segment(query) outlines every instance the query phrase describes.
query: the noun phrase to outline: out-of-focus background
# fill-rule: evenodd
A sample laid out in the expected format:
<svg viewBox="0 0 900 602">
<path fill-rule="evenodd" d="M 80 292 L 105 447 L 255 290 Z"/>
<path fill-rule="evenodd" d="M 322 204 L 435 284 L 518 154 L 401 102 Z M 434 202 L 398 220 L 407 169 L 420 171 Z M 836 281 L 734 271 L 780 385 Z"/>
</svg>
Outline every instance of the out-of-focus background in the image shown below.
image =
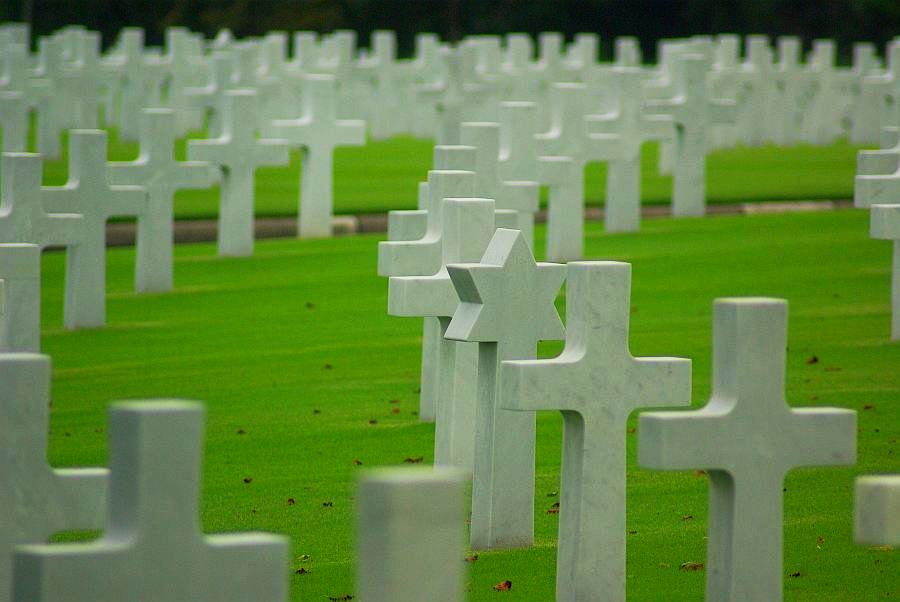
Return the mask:
<svg viewBox="0 0 900 602">
<path fill-rule="evenodd" d="M 326 32 L 338 29 L 357 30 L 360 42 L 365 44 L 374 29 L 391 29 L 397 32 L 400 55 L 405 56 L 412 52 L 415 32 L 434 32 L 451 41 L 470 34 L 559 31 L 569 36 L 582 31 L 600 33 L 603 56 L 609 57 L 614 36 L 629 35 L 640 37 L 646 61 L 655 59 L 655 46 L 658 39 L 714 32 L 751 33 L 800 36 L 807 45 L 815 38 L 832 38 L 838 43 L 840 62 L 849 62 L 852 42 L 866 40 L 881 46 L 900 32 L 900 0 L 358 0 L 3 0 L 0 4 L 0 20 L 30 21 L 35 35 L 47 34 L 65 25 L 80 24 L 103 33 L 105 44 L 111 44 L 121 26 L 143 26 L 148 44 L 161 44 L 165 27 L 178 24 L 210 35 L 226 27 L 239 36 L 260 35 L 273 30 L 310 30 Z"/>
</svg>

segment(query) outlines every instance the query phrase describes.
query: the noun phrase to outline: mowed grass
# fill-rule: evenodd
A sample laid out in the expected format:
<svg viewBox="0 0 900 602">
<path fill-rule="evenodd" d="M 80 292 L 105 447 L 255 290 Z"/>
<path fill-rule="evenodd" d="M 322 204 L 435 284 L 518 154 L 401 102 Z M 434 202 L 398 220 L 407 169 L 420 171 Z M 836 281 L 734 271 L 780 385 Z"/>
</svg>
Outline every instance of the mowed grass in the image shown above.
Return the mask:
<svg viewBox="0 0 900 602">
<path fill-rule="evenodd" d="M 713 203 L 753 200 L 788 200 L 847 199 L 852 197 L 857 147 L 840 142 L 830 146 L 760 147 L 741 147 L 713 152 L 708 158 L 708 200 Z M 334 209 L 339 214 L 375 213 L 416 207 L 417 182 L 424 179 L 432 164 L 433 141 L 402 137 L 384 141 L 370 141 L 365 146 L 339 148 L 335 151 L 334 186 Z M 289 167 L 261 167 L 256 174 L 256 215 L 265 217 L 297 215 L 299 200 L 301 152 L 293 150 Z M 671 202 L 672 178 L 658 175 L 657 162 L 658 146 L 649 142 L 644 146 L 642 161 L 642 200 L 646 203 L 658 204 Z M 219 198 L 218 189 L 178 191 L 175 202 L 176 216 L 181 219 L 210 218 L 217 216 Z M 585 171 L 586 198 L 590 205 L 602 204 L 605 195 L 606 164 L 591 164 Z M 138 154 L 138 143 L 119 141 L 112 131 L 109 152 L 110 160 L 134 160 Z M 61 185 L 66 181 L 67 165 L 65 157 L 45 164 L 44 181 L 45 185 Z M 183 139 L 176 144 L 175 157 L 185 159 L 185 144 Z"/>
<path fill-rule="evenodd" d="M 57 466 L 106 464 L 106 407 L 111 400 L 169 397 L 203 400 L 209 408 L 201 521 L 206 532 L 265 530 L 288 534 L 292 541 L 291 600 L 322 600 L 354 593 L 354 498 L 357 479 L 369 466 L 402 465 L 407 457 L 432 462 L 433 426 L 417 419 L 421 321 L 386 316 L 386 282 L 375 275 L 377 236 L 311 241 L 260 241 L 253 258 L 222 260 L 210 244 L 179 246 L 176 251 L 176 288 L 171 294 L 137 295 L 132 292 L 134 251 L 121 248 L 109 251 L 109 328 L 68 333 L 61 328 L 63 255 L 44 255 L 44 349 L 54 359 L 50 459 Z M 794 406 L 840 406 L 858 411 L 858 464 L 851 468 L 797 469 L 785 481 L 785 589 L 788 600 L 871 600 L 900 595 L 900 553 L 885 549 L 870 549 L 852 544 L 852 484 L 856 474 L 900 471 L 900 345 L 889 342 L 889 244 L 867 238 L 867 213 L 850 212 L 648 221 L 640 233 L 611 236 L 588 224 L 588 256 L 633 263 L 631 350 L 636 356 L 673 355 L 693 358 L 694 406 L 705 404 L 709 393 L 712 300 L 722 296 L 765 295 L 790 300 L 787 399 Z M 678 570 L 683 562 L 705 562 L 708 479 L 691 471 L 668 473 L 641 470 L 635 463 L 637 433 L 622 432 L 628 446 L 628 593 L 632 600 L 701 600 L 706 574 Z M 561 420 L 553 411 L 538 416 L 536 542 L 532 549 L 483 553 L 467 567 L 471 600 L 525 600 L 544 602 L 553 599 L 558 515 L 545 512 L 559 499 Z M 491 586 L 508 578 L 513 590 L 499 595 Z M 422 574 L 423 601 L 428 599 L 429 576 Z M 560 343 L 543 346 L 543 355 L 557 353 Z"/>
</svg>

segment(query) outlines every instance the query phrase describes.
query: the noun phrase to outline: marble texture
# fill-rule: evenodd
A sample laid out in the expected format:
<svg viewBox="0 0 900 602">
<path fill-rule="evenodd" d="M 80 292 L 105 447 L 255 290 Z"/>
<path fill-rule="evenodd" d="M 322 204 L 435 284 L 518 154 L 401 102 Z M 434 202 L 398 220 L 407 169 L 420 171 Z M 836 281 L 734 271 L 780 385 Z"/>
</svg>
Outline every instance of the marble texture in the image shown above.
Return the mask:
<svg viewBox="0 0 900 602">
<path fill-rule="evenodd" d="M 64 327 L 71 329 L 104 327 L 106 322 L 106 225 L 111 217 L 137 217 L 140 224 L 148 207 L 147 192 L 143 186 L 112 186 L 107 183 L 107 132 L 98 130 L 72 130 L 69 135 L 69 157 L 68 180 L 62 187 L 41 187 L 41 201 L 46 211 L 53 213 L 80 214 L 84 232 L 82 243 L 67 255 L 64 316 Z"/>
<path fill-rule="evenodd" d="M 23 353 L 40 351 L 41 299 L 41 267 L 40 263 L 41 249 L 37 244 L 5 243 L 0 245 L 0 353 L 18 352 Z"/>
<path fill-rule="evenodd" d="M 357 589 L 359 597 L 367 602 L 460 602 L 464 599 L 464 564 L 461 560 L 464 553 L 464 476 L 454 470 L 406 469 L 389 468 L 371 471 L 362 478 L 358 489 L 357 548 Z"/>
<path fill-rule="evenodd" d="M 568 264 L 566 345 L 562 353 L 553 359 L 504 361 L 501 370 L 499 406 L 505 410 L 534 411 L 555 410 L 562 412 L 564 427 L 556 601 L 592 600 L 596 592 L 604 592 L 605 599 L 624 600 L 626 568 L 626 423 L 632 412 L 643 407 L 683 406 L 691 404 L 691 361 L 679 358 L 634 358 L 629 351 L 631 264 L 612 262 L 574 262 Z"/>
<path fill-rule="evenodd" d="M 563 339 L 564 329 L 554 303 L 565 276 L 565 267 L 558 264 L 536 262 L 521 232 L 501 228 L 495 232 L 480 263 L 452 264 L 446 267 L 460 300 L 444 335 L 447 339 L 478 343 L 478 370 L 474 470 L 471 528 L 471 545 L 473 549 L 486 549 L 530 546 L 533 542 L 535 413 L 505 410 L 499 407 L 498 376 L 501 361 L 512 359 L 534 359 L 538 341 Z"/>
<path fill-rule="evenodd" d="M 289 163 L 288 141 L 275 139 L 257 138 L 257 130 L 253 116 L 259 109 L 257 94 L 254 90 L 239 89 L 225 92 L 221 120 L 221 133 L 214 139 L 188 141 L 187 158 L 191 161 L 205 161 L 218 167 L 221 171 L 221 184 L 218 226 L 218 251 L 220 256 L 249 256 L 253 254 L 254 234 L 254 194 L 256 169 L 263 166 L 283 166 Z"/>
<path fill-rule="evenodd" d="M 138 159 L 130 162 L 110 162 L 108 175 L 109 183 L 113 185 L 139 185 L 146 188 L 148 196 L 146 209 L 137 226 L 136 251 L 135 286 L 136 292 L 166 292 L 173 289 L 174 212 L 174 195 L 179 190 L 208 188 L 216 182 L 214 168 L 206 162 L 178 161 L 174 159 L 174 146 L 176 137 L 174 112 L 170 109 L 145 109 L 141 112 L 140 151 Z"/>
<path fill-rule="evenodd" d="M 792 409 L 786 402 L 784 394 L 787 339 L 787 302 L 778 299 L 756 298 L 716 299 L 714 310 L 712 393 L 708 404 L 699 410 L 683 412 L 644 412 L 639 419 L 638 463 L 645 468 L 669 470 L 707 469 L 710 483 L 706 595 L 707 600 L 781 600 L 783 595 L 783 484 L 786 473 L 796 467 L 852 465 L 856 462 L 856 415 L 853 411 L 835 408 L 809 407 Z"/>
<path fill-rule="evenodd" d="M 365 123 L 359 120 L 338 119 L 336 108 L 336 81 L 334 76 L 321 74 L 304 75 L 302 115 L 296 119 L 280 119 L 272 121 L 269 127 L 263 127 L 263 135 L 284 139 L 303 150 L 298 233 L 301 238 L 328 237 L 332 235 L 333 193 L 333 151 L 338 146 L 359 146 L 365 144 Z"/>
</svg>

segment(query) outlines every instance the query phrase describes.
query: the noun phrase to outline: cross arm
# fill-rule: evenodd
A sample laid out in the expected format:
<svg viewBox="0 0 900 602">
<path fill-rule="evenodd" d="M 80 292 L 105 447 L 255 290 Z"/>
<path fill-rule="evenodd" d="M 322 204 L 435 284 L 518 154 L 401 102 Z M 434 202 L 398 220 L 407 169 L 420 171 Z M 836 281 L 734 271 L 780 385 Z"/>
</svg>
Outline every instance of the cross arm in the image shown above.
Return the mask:
<svg viewBox="0 0 900 602">
<path fill-rule="evenodd" d="M 856 461 L 856 412 L 847 409 L 810 407 L 791 409 L 790 415 L 793 434 L 787 435 L 795 447 L 791 456 L 792 466 L 812 466 L 853 465 Z"/>
<path fill-rule="evenodd" d="M 726 419 L 724 414 L 707 407 L 699 410 L 680 412 L 645 412 L 640 414 L 639 425 L 638 462 L 640 466 L 647 468 L 670 470 L 683 470 L 697 468 L 718 469 L 723 468 L 723 458 L 732 444 L 721 436 L 720 420 Z"/>
<path fill-rule="evenodd" d="M 502 409 L 525 411 L 556 410 L 584 411 L 584 406 L 576 401 L 583 396 L 585 391 L 591 391 L 589 379 L 585 378 L 588 368 L 582 364 L 582 354 L 564 353 L 556 358 L 537 360 L 515 360 L 502 362 L 500 372 L 499 404 Z"/>
<path fill-rule="evenodd" d="M 873 205 L 870 209 L 870 236 L 875 239 L 892 240 L 900 240 L 900 204 L 892 205 Z"/>
<path fill-rule="evenodd" d="M 424 238 L 427 227 L 427 211 L 419 209 L 415 210 L 393 210 L 388 213 L 388 232 L 387 234 L 389 242 L 402 241 L 411 241 Z"/>
<path fill-rule="evenodd" d="M 268 127 L 263 128 L 264 134 L 268 137 L 273 137 L 286 140 L 293 146 L 303 145 L 307 140 L 309 133 L 312 129 L 312 119 L 308 116 L 295 119 L 277 119 L 270 121 Z"/>
<path fill-rule="evenodd" d="M 641 399 L 640 407 L 660 407 L 685 406 L 690 405 L 691 399 L 692 363 L 690 359 L 670 357 L 644 357 L 632 359 L 632 375 L 629 379 L 635 389 L 633 397 Z"/>
<path fill-rule="evenodd" d="M 644 101 L 643 112 L 649 115 L 662 115 L 672 117 L 677 122 L 685 109 L 685 99 L 681 96 L 667 99 L 652 99 Z"/>
<path fill-rule="evenodd" d="M 59 529 L 75 526 L 84 529 L 94 529 L 103 527 L 107 505 L 107 492 L 109 477 L 109 471 L 104 468 L 91 468 L 89 469 L 58 469 L 54 471 L 56 476 L 58 489 L 54 504 L 66 509 L 65 525 L 58 525 Z"/>
<path fill-rule="evenodd" d="M 674 121 L 670 116 L 664 115 L 648 115 L 641 118 L 641 132 L 645 139 L 671 141 L 675 139 L 675 126 Z"/>
<path fill-rule="evenodd" d="M 442 250 L 440 240 L 420 239 L 411 241 L 383 241 L 379 243 L 378 254 L 378 275 L 383 276 L 404 276 L 431 275 L 437 273 L 442 267 Z"/>
<path fill-rule="evenodd" d="M 709 101 L 708 112 L 710 123 L 717 124 L 730 124 L 735 122 L 737 113 L 737 107 L 735 102 L 730 100 L 716 99 Z"/>
<path fill-rule="evenodd" d="M 585 155 L 591 160 L 598 160 L 605 161 L 618 158 L 622 153 L 622 140 L 618 134 L 584 134 L 585 138 L 584 144 L 585 148 Z"/>
<path fill-rule="evenodd" d="M 361 146 L 365 144 L 366 138 L 365 122 L 362 120 L 337 120 L 332 131 L 334 146 Z"/>
<path fill-rule="evenodd" d="M 388 306 L 388 315 L 411 317 L 452 317 L 459 303 L 457 294 L 451 281 L 446 273 L 440 273 L 432 276 L 391 277 L 389 281 Z"/>
<path fill-rule="evenodd" d="M 854 198 L 854 206 L 859 207 L 868 207 L 878 204 L 900 204 L 900 172 L 894 174 L 884 175 L 859 175 L 855 177 Z"/>
<path fill-rule="evenodd" d="M 892 174 L 900 170 L 900 151 L 893 149 L 887 150 L 878 150 L 860 151 L 857 156 L 857 166 L 856 175 L 885 175 Z"/>
<path fill-rule="evenodd" d="M 179 176 L 175 188 L 182 189 L 198 189 L 207 188 L 215 184 L 218 178 L 217 173 L 213 166 L 206 162 L 196 161 L 188 161 L 184 162 L 179 162 L 177 172 Z"/>
<path fill-rule="evenodd" d="M 109 183 L 113 185 L 140 185 L 144 184 L 148 177 L 149 172 L 146 164 L 139 161 L 137 162 L 111 162 L 107 163 L 107 175 Z"/>
<path fill-rule="evenodd" d="M 289 164 L 289 144 L 287 140 L 282 139 L 264 138 L 256 141 L 253 154 L 253 158 L 256 166 L 284 166 Z"/>
</svg>

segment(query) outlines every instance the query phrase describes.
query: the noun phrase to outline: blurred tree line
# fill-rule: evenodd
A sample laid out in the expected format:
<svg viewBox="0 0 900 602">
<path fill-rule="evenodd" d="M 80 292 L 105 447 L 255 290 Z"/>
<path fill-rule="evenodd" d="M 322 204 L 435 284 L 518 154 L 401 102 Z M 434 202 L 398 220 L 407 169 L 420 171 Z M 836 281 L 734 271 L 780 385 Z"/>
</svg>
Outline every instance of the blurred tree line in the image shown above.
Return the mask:
<svg viewBox="0 0 900 602">
<path fill-rule="evenodd" d="M 229 28 L 239 36 L 259 35 L 272 30 L 311 30 L 326 32 L 341 28 L 356 30 L 364 46 L 375 28 L 396 30 L 402 56 L 412 52 L 414 33 L 431 31 L 451 41 L 469 34 L 560 31 L 570 37 L 579 31 L 600 33 L 603 56 L 610 56 L 613 38 L 620 35 L 639 36 L 646 57 L 653 59 L 657 39 L 707 33 L 758 33 L 771 35 L 799 35 L 807 45 L 815 38 L 833 38 L 838 42 L 842 60 L 848 60 L 852 41 L 874 41 L 883 49 L 885 43 L 900 32 L 900 0 L 3 0 L 0 4 L 0 20 L 25 20 L 32 23 L 35 34 L 45 34 L 67 24 L 81 24 L 102 32 L 105 45 L 111 43 L 122 26 L 143 26 L 150 44 L 161 44 L 166 26 L 183 25 L 212 37 L 220 28 Z"/>
</svg>

